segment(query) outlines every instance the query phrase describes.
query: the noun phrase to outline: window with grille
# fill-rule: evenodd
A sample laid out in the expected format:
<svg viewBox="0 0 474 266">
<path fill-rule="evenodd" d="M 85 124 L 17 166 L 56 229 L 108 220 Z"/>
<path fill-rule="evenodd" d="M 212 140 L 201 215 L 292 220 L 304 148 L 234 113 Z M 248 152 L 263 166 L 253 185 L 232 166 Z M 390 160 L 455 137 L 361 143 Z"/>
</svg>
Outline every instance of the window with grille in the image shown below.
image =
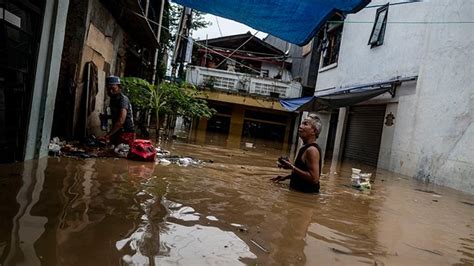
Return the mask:
<svg viewBox="0 0 474 266">
<path fill-rule="evenodd" d="M 321 67 L 323 67 L 337 63 L 338 60 L 340 47 L 342 38 L 343 24 L 343 17 L 339 15 L 335 15 L 334 17 L 330 19 L 325 28 L 324 33 L 321 44 L 322 60 Z"/>
</svg>

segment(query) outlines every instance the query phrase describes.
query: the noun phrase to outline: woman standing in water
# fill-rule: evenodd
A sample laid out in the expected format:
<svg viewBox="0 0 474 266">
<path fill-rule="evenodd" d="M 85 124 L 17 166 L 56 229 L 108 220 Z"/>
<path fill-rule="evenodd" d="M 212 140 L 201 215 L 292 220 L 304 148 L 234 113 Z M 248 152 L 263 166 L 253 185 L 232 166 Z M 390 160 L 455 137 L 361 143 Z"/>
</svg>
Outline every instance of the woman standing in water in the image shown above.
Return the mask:
<svg viewBox="0 0 474 266">
<path fill-rule="evenodd" d="M 290 179 L 290 188 L 296 190 L 307 193 L 318 193 L 320 188 L 320 183 L 319 185 L 321 166 L 322 163 L 321 158 L 321 148 L 315 143 L 321 131 L 322 125 L 319 117 L 311 113 L 301 124 L 298 129 L 298 135 L 302 139 L 303 145 L 298 152 L 294 165 L 287 159 L 279 158 L 278 162 L 280 167 L 292 170 L 291 174 L 284 176 L 278 176 L 271 179 L 276 182 Z"/>
</svg>

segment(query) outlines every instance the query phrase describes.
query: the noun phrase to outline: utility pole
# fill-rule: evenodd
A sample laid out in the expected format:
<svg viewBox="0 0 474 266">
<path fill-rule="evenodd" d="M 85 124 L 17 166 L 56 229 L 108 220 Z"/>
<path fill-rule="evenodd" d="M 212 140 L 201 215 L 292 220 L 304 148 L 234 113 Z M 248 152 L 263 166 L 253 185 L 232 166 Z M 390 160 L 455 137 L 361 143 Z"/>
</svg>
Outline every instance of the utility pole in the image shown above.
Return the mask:
<svg viewBox="0 0 474 266">
<path fill-rule="evenodd" d="M 192 20 L 192 9 L 188 8 L 189 7 L 184 7 L 179 23 L 178 27 L 176 40 L 173 54 L 172 63 L 171 61 L 172 68 L 171 77 L 175 79 L 177 75 L 177 71 L 178 67 L 183 68 L 182 66 L 186 52 L 187 44 L 190 33 L 191 26 Z"/>
<path fill-rule="evenodd" d="M 159 44 L 159 46 L 162 46 L 162 44 L 160 40 L 161 37 L 162 23 L 164 11 L 165 3 L 166 0 L 161 0 L 160 16 L 159 17 L 157 33 L 156 32 L 157 37 L 157 41 Z M 152 84 L 156 84 L 158 79 L 157 78 L 157 69 L 159 53 L 159 48 L 156 48 L 155 51 L 153 69 Z"/>
</svg>

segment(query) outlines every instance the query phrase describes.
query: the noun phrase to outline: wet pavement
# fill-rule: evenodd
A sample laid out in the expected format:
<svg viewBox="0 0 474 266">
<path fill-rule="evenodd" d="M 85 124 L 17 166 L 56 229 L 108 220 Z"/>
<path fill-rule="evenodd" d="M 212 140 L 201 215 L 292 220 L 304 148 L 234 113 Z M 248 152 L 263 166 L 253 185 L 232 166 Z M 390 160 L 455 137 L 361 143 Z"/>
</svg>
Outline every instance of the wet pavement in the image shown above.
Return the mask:
<svg viewBox="0 0 474 266">
<path fill-rule="evenodd" d="M 282 152 L 269 149 L 265 151 L 229 149 L 188 144 L 173 144 L 167 148 L 175 155 L 191 155 L 195 158 L 209 162 L 199 166 L 158 165 L 111 158 L 96 159 L 48 158 L 37 161 L 0 166 L 0 265 L 233 265 L 237 264 L 290 265 L 474 265 L 474 196 L 446 188 L 418 182 L 406 177 L 383 171 L 376 172 L 371 191 L 358 191 L 350 187 L 349 172 L 323 176 L 320 195 L 310 195 L 288 190 L 288 183 L 276 184 L 269 182 L 269 178 L 286 172 L 277 168 L 275 162 Z"/>
</svg>

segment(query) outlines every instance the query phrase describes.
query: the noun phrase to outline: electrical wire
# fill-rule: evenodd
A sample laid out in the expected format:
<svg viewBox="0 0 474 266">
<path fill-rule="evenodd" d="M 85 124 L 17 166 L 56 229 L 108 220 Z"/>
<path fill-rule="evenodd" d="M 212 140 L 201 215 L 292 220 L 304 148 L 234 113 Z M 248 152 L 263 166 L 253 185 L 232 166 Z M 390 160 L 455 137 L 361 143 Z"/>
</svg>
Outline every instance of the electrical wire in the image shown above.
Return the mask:
<svg viewBox="0 0 474 266">
<path fill-rule="evenodd" d="M 411 4 L 416 3 L 423 2 L 423 0 L 411 0 L 409 1 L 400 2 L 394 3 L 389 3 L 390 6 L 400 5 L 407 4 Z M 375 5 L 367 6 L 364 8 L 375 8 L 384 6 L 387 4 L 379 4 L 381 5 Z"/>
<path fill-rule="evenodd" d="M 260 74 L 260 71 L 250 67 L 222 54 L 215 50 L 205 46 L 190 37 L 184 36 L 180 34 L 177 34 L 181 37 L 191 41 L 195 44 L 201 47 L 209 50 L 235 63 L 256 73 Z M 168 32 L 172 32 L 173 31 L 169 28 L 164 26 L 152 20 L 150 20 L 146 17 L 141 14 L 137 13 L 134 11 L 127 8 L 126 10 L 154 24 L 159 26 L 164 29 L 170 31 Z"/>
<path fill-rule="evenodd" d="M 234 54 L 247 43 L 255 37 L 259 32 L 258 30 L 256 33 L 255 31 L 255 34 L 250 37 L 243 43 L 230 54 L 229 57 L 230 57 Z M 225 61 L 224 60 L 220 62 L 216 67 L 217 68 L 222 65 Z"/>
<path fill-rule="evenodd" d="M 388 21 L 384 23 L 391 24 L 474 24 L 474 21 Z M 374 21 L 327 21 L 328 23 L 337 24 L 374 24 Z"/>
<path fill-rule="evenodd" d="M 221 38 L 223 36 L 220 25 L 218 19 L 218 18 L 219 17 L 215 16 L 216 23 L 218 27 L 220 34 Z"/>
<path fill-rule="evenodd" d="M 239 50 L 240 52 L 252 54 L 261 55 L 266 55 L 274 57 L 280 57 L 274 54 L 259 52 L 250 51 L 244 50 Z M 217 46 L 207 45 L 207 47 L 209 47 L 217 49 L 222 49 L 232 51 L 236 49 L 225 48 L 227 47 L 221 47 Z M 203 40 L 199 40 L 198 42 L 204 42 Z M 285 55 L 281 55 L 282 57 Z"/>
<path fill-rule="evenodd" d="M 202 48 L 207 49 L 235 63 L 256 73 L 260 74 L 260 71 L 256 69 L 250 67 L 213 49 L 209 46 L 204 45 L 190 37 L 185 36 L 178 34 L 181 37 L 191 41 L 198 46 Z M 388 21 L 385 23 L 392 24 L 474 24 L 474 21 L 462 21 L 454 22 L 456 21 L 448 22 L 434 22 L 412 21 Z M 170 32 L 173 31 L 169 28 L 164 26 L 154 21 L 149 19 L 141 14 L 139 14 L 132 10 L 126 8 L 126 10 L 146 20 L 151 23 L 156 25 Z M 373 24 L 373 21 L 328 21 L 328 23 L 355 24 Z M 417 3 L 418 1 L 412 1 L 408 2 L 393 3 L 393 5 L 400 4 Z M 289 57 L 293 58 L 297 59 L 297 57 Z M 274 57 L 275 59 L 281 57 Z M 375 6 L 368 6 L 371 7 L 377 7 Z M 231 48 L 226 50 L 232 50 Z"/>
</svg>

